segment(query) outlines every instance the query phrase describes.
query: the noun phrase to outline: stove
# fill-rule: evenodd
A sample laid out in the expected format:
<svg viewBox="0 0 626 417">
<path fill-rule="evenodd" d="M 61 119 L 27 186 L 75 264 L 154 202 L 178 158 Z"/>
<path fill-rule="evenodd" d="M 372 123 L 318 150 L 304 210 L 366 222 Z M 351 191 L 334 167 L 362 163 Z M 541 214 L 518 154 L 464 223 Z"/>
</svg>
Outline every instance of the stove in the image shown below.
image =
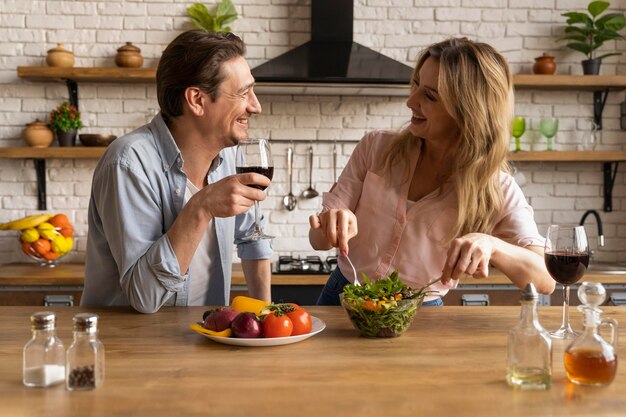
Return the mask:
<svg viewBox="0 0 626 417">
<path fill-rule="evenodd" d="M 337 263 L 336 256 L 330 256 L 323 260 L 318 256 L 307 256 L 303 258 L 290 256 L 280 256 L 278 261 L 275 264 L 273 273 L 276 274 L 302 274 L 300 275 L 313 274 L 328 275 L 336 267 Z"/>
</svg>

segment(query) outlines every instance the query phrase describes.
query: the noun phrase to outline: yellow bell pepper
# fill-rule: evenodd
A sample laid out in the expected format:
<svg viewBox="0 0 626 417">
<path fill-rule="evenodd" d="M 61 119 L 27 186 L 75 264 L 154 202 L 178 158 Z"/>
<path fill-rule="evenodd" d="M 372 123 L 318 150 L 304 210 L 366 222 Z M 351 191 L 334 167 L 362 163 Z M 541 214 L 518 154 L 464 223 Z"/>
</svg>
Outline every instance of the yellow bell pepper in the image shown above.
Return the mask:
<svg viewBox="0 0 626 417">
<path fill-rule="evenodd" d="M 228 328 L 220 332 L 213 331 L 208 329 L 206 329 L 199 324 L 195 323 L 194 324 L 190 324 L 189 327 L 193 330 L 199 333 L 220 337 L 230 337 L 232 334 L 232 329 Z"/>
<path fill-rule="evenodd" d="M 259 315 L 263 314 L 263 310 L 271 304 L 261 300 L 245 296 L 237 296 L 233 298 L 231 304 L 231 308 L 238 312 L 250 312 Z"/>
</svg>

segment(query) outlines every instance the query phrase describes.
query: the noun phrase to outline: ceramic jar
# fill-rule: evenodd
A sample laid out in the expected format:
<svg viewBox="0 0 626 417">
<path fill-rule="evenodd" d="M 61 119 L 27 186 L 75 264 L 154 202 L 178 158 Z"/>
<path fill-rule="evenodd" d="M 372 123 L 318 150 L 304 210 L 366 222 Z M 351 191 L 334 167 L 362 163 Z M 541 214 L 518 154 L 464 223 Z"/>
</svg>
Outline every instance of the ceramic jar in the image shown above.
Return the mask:
<svg viewBox="0 0 626 417">
<path fill-rule="evenodd" d="M 547 53 L 543 53 L 543 55 L 539 57 L 535 58 L 535 63 L 533 66 L 533 70 L 534 74 L 544 74 L 551 75 L 556 72 L 556 64 L 554 60 L 554 56 L 552 56 Z"/>
<path fill-rule="evenodd" d="M 136 68 L 141 67 L 143 63 L 143 59 L 140 48 L 136 47 L 130 42 L 126 42 L 125 45 L 117 49 L 117 54 L 115 58 L 115 62 L 117 66 L 121 67 L 125 67 Z"/>
<path fill-rule="evenodd" d="M 75 61 L 74 56 L 72 52 L 65 49 L 62 43 L 57 43 L 57 47 L 50 49 L 47 54 L 46 58 L 46 62 L 48 66 L 55 67 L 73 67 Z"/>
<path fill-rule="evenodd" d="M 48 127 L 46 123 L 36 119 L 34 122 L 28 123 L 22 133 L 22 138 L 29 146 L 42 148 L 47 147 L 51 144 L 54 138 L 52 130 Z"/>
</svg>

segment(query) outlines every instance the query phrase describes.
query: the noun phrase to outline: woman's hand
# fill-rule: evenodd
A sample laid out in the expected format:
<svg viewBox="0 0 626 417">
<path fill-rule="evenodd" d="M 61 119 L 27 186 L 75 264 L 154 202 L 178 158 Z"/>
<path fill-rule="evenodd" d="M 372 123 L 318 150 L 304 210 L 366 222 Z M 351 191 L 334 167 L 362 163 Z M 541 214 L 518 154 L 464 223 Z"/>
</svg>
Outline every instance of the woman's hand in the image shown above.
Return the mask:
<svg viewBox="0 0 626 417">
<path fill-rule="evenodd" d="M 483 278 L 488 276 L 488 268 L 494 249 L 493 237 L 483 233 L 471 233 L 458 238 L 452 241 L 447 254 L 447 258 L 442 273 L 442 283 L 445 284 L 451 279 L 459 279 L 464 275 L 469 275 L 475 278 Z"/>
<path fill-rule="evenodd" d="M 337 247 L 342 255 L 347 256 L 349 251 L 348 245 L 348 241 L 358 234 L 357 221 L 355 214 L 351 211 L 347 209 L 331 209 L 315 215 L 310 216 L 309 219 L 311 230 L 320 232 L 327 241 L 325 245 L 319 245 L 321 246 Z"/>
</svg>

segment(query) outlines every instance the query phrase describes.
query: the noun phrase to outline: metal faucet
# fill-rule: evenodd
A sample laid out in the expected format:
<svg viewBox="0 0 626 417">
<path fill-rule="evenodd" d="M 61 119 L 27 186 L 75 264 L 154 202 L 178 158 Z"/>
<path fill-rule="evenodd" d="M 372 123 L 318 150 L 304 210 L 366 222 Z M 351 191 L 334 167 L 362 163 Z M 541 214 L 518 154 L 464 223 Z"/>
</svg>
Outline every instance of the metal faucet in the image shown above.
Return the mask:
<svg viewBox="0 0 626 417">
<path fill-rule="evenodd" d="M 604 240 L 603 227 L 601 219 L 599 213 L 595 210 L 587 210 L 583 215 L 580 221 L 580 226 L 584 225 L 584 223 L 588 215 L 591 214 L 596 218 L 596 220 L 598 231 L 598 246 L 603 248 L 604 244 Z"/>
</svg>

